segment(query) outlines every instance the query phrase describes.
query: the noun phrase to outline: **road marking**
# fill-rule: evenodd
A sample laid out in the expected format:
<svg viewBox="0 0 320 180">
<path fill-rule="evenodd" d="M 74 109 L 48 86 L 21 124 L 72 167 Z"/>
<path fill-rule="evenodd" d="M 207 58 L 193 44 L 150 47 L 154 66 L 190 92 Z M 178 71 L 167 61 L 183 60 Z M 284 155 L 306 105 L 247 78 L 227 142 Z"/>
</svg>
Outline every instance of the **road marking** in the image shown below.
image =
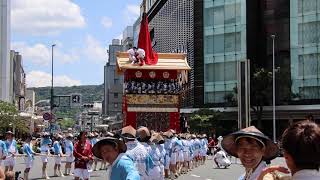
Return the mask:
<svg viewBox="0 0 320 180">
<path fill-rule="evenodd" d="M 200 178 L 200 176 L 193 174 L 192 174 L 189 176 Z"/>
<path fill-rule="evenodd" d="M 205 179 L 208 180 L 213 180 L 211 179 Z"/>
</svg>

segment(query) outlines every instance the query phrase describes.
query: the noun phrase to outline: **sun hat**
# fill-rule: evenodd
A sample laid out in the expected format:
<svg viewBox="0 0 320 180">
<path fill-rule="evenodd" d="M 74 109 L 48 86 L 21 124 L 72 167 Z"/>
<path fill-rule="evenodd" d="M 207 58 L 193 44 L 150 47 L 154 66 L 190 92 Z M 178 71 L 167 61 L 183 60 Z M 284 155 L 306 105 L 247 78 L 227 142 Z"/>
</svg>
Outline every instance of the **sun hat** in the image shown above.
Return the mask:
<svg viewBox="0 0 320 180">
<path fill-rule="evenodd" d="M 254 126 L 251 126 L 230 134 L 224 137 L 222 141 L 222 148 L 229 154 L 235 157 L 238 157 L 237 152 L 237 141 L 242 138 L 251 138 L 263 144 L 265 148 L 265 152 L 263 158 L 263 160 L 271 160 L 278 156 L 279 148 L 268 136 L 265 135 Z"/>
<path fill-rule="evenodd" d="M 71 133 L 67 133 L 66 136 L 66 138 L 73 138 L 74 137 Z"/>
<path fill-rule="evenodd" d="M 122 138 L 108 137 L 105 138 L 100 140 L 94 145 L 92 149 L 93 155 L 100 159 L 102 159 L 101 151 L 100 148 L 104 145 L 109 144 L 113 144 L 119 149 L 119 153 L 125 153 L 127 149 L 127 148 Z"/>
<path fill-rule="evenodd" d="M 164 143 L 164 140 L 160 133 L 155 133 L 151 136 L 150 141 L 151 142 L 153 142 L 157 144 L 161 144 Z"/>
<path fill-rule="evenodd" d="M 10 134 L 13 135 L 15 134 L 11 131 L 7 131 L 6 134 Z"/>
<path fill-rule="evenodd" d="M 136 131 L 136 135 L 139 139 L 143 139 L 150 138 L 151 136 L 151 134 L 148 128 L 143 126 L 137 129 L 139 130 Z"/>
<path fill-rule="evenodd" d="M 164 137 L 168 138 L 172 138 L 173 134 L 169 129 L 168 131 L 164 132 L 163 135 Z"/>
<path fill-rule="evenodd" d="M 134 140 L 136 137 L 137 132 L 133 127 L 129 125 L 130 126 L 127 126 L 123 128 L 122 128 L 121 132 L 121 136 L 122 136 L 127 139 L 130 140 Z"/>
</svg>

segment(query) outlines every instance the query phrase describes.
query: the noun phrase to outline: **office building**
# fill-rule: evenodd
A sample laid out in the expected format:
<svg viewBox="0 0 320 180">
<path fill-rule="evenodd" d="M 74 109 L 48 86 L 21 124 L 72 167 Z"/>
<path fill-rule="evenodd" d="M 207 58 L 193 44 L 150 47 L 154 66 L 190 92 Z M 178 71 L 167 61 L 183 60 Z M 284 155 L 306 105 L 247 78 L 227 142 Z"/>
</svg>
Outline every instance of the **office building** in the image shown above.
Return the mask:
<svg viewBox="0 0 320 180">
<path fill-rule="evenodd" d="M 24 71 L 22 57 L 19 53 L 14 51 L 15 50 L 11 50 L 10 53 L 10 92 L 9 90 L 10 95 L 10 99 L 12 99 L 12 103 L 16 106 L 19 111 L 24 111 L 25 107 L 26 86 L 26 74 Z"/>
<path fill-rule="evenodd" d="M 272 72 L 272 62 L 274 54 L 276 71 L 275 76 L 276 84 L 275 88 L 276 106 L 277 132 L 279 132 L 291 122 L 304 119 L 307 114 L 313 114 L 316 119 L 320 119 L 320 68 L 319 43 L 320 35 L 318 31 L 320 19 L 316 17 L 320 11 L 320 3 L 315 0 L 274 0 L 253 1 L 239 0 L 198 0 L 179 1 L 171 0 L 158 0 L 148 11 L 149 29 L 155 50 L 159 52 L 188 52 L 188 61 L 193 70 L 190 74 L 190 86 L 186 98 L 187 103 L 183 103 L 181 112 L 189 113 L 199 108 L 215 108 L 221 111 L 228 111 L 230 116 L 225 119 L 232 121 L 237 126 L 237 103 L 229 104 L 229 95 L 237 96 L 235 90 L 239 84 L 237 63 L 250 60 L 250 74 L 252 79 L 255 72 L 262 68 Z M 272 128 L 272 93 L 262 104 L 263 109 L 262 118 L 263 124 L 266 129 Z M 134 41 L 136 44 L 139 21 L 138 19 L 134 25 Z M 255 112 L 251 111 L 251 124 L 255 124 L 257 119 Z M 255 102 L 251 92 L 251 105 L 256 106 Z M 251 91 L 256 84 L 250 83 Z M 273 40 L 271 35 L 275 35 L 273 47 Z"/>
<path fill-rule="evenodd" d="M 10 0 L 0 0 L 0 100 L 9 102 L 13 101 L 10 98 L 9 92 L 10 86 Z"/>
</svg>

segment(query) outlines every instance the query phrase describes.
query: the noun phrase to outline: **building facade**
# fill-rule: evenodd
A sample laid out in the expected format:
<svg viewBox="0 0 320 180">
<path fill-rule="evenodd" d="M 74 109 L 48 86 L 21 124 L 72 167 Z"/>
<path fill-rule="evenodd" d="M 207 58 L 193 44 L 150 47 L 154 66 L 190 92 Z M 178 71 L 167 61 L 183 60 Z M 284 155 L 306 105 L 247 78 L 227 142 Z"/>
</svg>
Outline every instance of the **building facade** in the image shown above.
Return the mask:
<svg viewBox="0 0 320 180">
<path fill-rule="evenodd" d="M 26 74 L 24 71 L 22 57 L 19 53 L 14 51 L 15 50 L 11 50 L 10 53 L 10 98 L 12 101 L 16 106 L 19 111 L 24 111 L 25 107 L 26 86 Z"/>
<path fill-rule="evenodd" d="M 117 40 L 113 40 L 111 45 L 109 45 L 109 60 L 105 66 L 104 69 L 105 74 L 104 87 L 104 114 L 106 114 L 110 116 L 116 116 L 120 113 L 121 115 L 122 111 L 121 109 L 122 105 L 122 90 L 123 86 L 122 84 L 123 80 L 123 76 L 118 75 L 117 73 L 116 66 L 116 52 L 121 51 L 123 51 L 123 47 L 120 43 L 120 40 L 116 39 Z"/>
<path fill-rule="evenodd" d="M 231 105 L 228 98 L 232 94 L 237 100 L 237 94 L 236 90 L 239 85 L 239 71 L 237 67 L 239 62 L 250 60 L 250 76 L 252 80 L 255 73 L 262 68 L 272 72 L 272 63 L 274 54 L 276 71 L 275 76 L 276 115 L 278 132 L 289 123 L 298 120 L 304 119 L 307 114 L 313 114 L 316 119 L 320 119 L 320 73 L 319 38 L 319 21 L 320 2 L 316 0 L 265 0 L 259 1 L 237 0 L 206 0 L 188 1 L 160 0 L 155 2 L 148 11 L 149 29 L 155 50 L 159 52 L 183 52 L 185 48 L 188 55 L 188 61 L 193 70 L 190 74 L 190 89 L 186 99 L 189 104 L 182 103 L 183 107 L 182 112 L 189 113 L 198 108 L 215 108 L 221 111 L 226 111 L 231 115 L 226 118 L 236 126 L 237 122 L 237 102 Z M 272 128 L 272 94 L 270 93 L 263 105 L 262 121 L 266 129 Z M 134 25 L 134 41 L 136 44 L 140 20 L 138 19 Z M 255 122 L 258 117 L 252 110 L 250 122 Z M 256 105 L 254 95 L 251 91 L 251 106 Z M 272 35 L 275 35 L 273 47 Z M 250 89 L 256 86 L 252 82 Z"/>
<path fill-rule="evenodd" d="M 13 101 L 10 98 L 9 92 L 10 86 L 10 34 L 10 0 L 0 0 L 0 100 L 9 102 Z"/>
<path fill-rule="evenodd" d="M 148 6 L 147 2 L 147 12 L 149 23 L 149 29 L 151 40 L 152 40 L 153 48 L 156 52 L 167 53 L 177 52 L 182 53 L 187 53 L 187 59 L 189 64 L 192 69 L 189 75 L 189 84 L 184 89 L 182 101 L 181 101 L 184 107 L 192 107 L 195 102 L 194 99 L 195 69 L 194 71 L 195 64 L 194 49 L 195 51 L 194 42 L 194 4 L 198 4 L 198 1 L 190 0 L 182 0 L 178 1 L 174 0 L 160 0 L 151 2 L 152 6 Z M 138 41 L 138 37 L 140 26 L 140 18 L 135 22 L 133 26 L 134 32 L 134 44 L 136 45 Z"/>
<path fill-rule="evenodd" d="M 133 26 L 127 26 L 124 30 L 122 35 L 123 39 L 121 41 L 117 39 L 113 40 L 111 45 L 109 45 L 109 59 L 107 63 L 104 67 L 104 95 L 103 114 L 109 117 L 110 122 L 114 123 L 118 123 L 122 118 L 122 107 L 123 85 L 124 78 L 122 74 L 117 73 L 116 60 L 117 62 L 116 53 L 119 52 L 126 51 L 134 46 L 133 37 L 134 29 L 133 31 Z"/>
</svg>

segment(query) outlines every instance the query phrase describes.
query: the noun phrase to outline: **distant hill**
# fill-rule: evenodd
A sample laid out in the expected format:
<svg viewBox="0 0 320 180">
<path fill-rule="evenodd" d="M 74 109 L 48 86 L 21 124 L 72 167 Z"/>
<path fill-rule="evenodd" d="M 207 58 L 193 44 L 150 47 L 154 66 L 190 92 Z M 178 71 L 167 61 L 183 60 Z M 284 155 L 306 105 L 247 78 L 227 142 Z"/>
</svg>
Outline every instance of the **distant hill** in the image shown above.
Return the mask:
<svg viewBox="0 0 320 180">
<path fill-rule="evenodd" d="M 95 101 L 103 101 L 104 97 L 104 88 L 103 84 L 101 85 L 85 85 L 81 86 L 63 87 L 54 87 L 54 94 L 55 96 L 60 95 L 70 95 L 74 93 L 78 93 L 82 95 L 82 103 L 91 103 Z M 71 118 L 76 119 L 76 114 L 78 114 L 84 108 L 80 107 L 75 108 L 65 107 L 59 107 L 54 109 L 56 109 L 56 116 L 60 118 Z M 33 90 L 34 90 L 36 95 L 36 103 L 40 100 L 50 99 L 50 91 L 51 87 L 42 87 L 38 88 L 27 88 Z"/>
<path fill-rule="evenodd" d="M 88 103 L 96 101 L 102 101 L 104 97 L 104 88 L 103 84 L 101 85 L 85 85 L 81 86 L 63 87 L 54 87 L 54 95 L 69 95 L 75 93 L 80 93 L 82 96 L 82 103 Z M 36 94 L 36 102 L 40 101 L 38 100 L 50 99 L 50 88 L 52 87 L 41 87 L 39 88 L 27 88 L 33 90 L 34 90 Z"/>
</svg>

